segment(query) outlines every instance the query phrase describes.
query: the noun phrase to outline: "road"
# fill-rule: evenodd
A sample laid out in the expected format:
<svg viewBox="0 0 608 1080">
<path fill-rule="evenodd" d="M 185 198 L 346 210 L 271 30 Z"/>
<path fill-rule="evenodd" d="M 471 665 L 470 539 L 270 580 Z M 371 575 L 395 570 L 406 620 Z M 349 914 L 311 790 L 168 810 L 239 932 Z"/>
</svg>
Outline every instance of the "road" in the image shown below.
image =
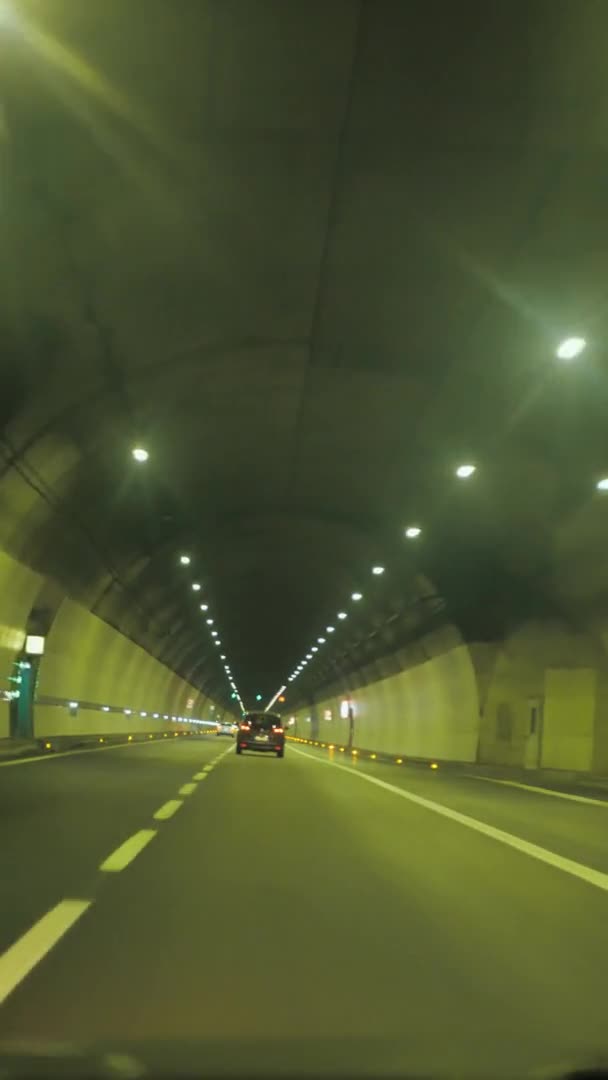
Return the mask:
<svg viewBox="0 0 608 1080">
<path fill-rule="evenodd" d="M 523 1075 L 536 1068 L 587 1061 L 608 1049 L 604 974 L 608 968 L 608 805 L 544 795 L 448 772 L 382 765 L 326 750 L 289 744 L 284 758 L 234 754 L 231 741 L 211 736 L 172 739 L 0 767 L 0 999 L 0 1040 L 60 1041 L 121 1050 L 167 1071 L 270 1073 L 370 1075 L 399 1070 L 409 1075 Z"/>
</svg>

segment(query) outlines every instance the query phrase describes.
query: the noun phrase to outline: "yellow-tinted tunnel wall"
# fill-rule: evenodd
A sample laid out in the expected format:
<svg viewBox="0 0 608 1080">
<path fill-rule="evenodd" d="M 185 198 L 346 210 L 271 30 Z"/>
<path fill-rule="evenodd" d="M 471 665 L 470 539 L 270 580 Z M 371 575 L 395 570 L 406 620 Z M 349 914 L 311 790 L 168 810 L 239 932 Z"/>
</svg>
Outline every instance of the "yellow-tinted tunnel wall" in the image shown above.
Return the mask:
<svg viewBox="0 0 608 1080">
<path fill-rule="evenodd" d="M 198 691 L 131 640 L 77 603 L 65 597 L 60 605 L 45 642 L 45 651 L 40 663 L 37 691 L 39 696 L 107 705 L 120 711 L 106 713 L 98 709 L 79 709 L 73 716 L 65 706 L 37 705 L 35 711 L 35 736 L 67 734 L 96 734 L 169 728 L 171 723 L 152 719 L 152 714 L 201 717 L 209 704 Z M 8 679 L 13 663 L 23 646 L 28 618 L 45 580 L 0 550 L 0 690 L 10 690 Z M 3 693 L 0 702 L 0 738 L 9 736 L 9 703 Z M 125 707 L 134 711 L 128 717 L 122 712 Z M 148 717 L 139 716 L 143 710 Z"/>
</svg>

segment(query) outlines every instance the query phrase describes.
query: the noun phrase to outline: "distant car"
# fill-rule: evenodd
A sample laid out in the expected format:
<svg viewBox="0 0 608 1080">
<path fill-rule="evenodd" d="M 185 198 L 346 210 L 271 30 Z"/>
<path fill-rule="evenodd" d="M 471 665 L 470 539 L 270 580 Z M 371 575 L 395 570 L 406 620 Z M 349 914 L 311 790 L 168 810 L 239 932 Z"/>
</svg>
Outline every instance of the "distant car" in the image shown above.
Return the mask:
<svg viewBox="0 0 608 1080">
<path fill-rule="evenodd" d="M 228 723 L 219 724 L 216 730 L 216 735 L 226 735 L 232 737 L 234 734 L 235 729 L 233 724 Z"/>
<path fill-rule="evenodd" d="M 251 750 L 276 753 L 277 757 L 282 758 L 284 754 L 285 737 L 281 717 L 277 714 L 266 712 L 251 712 L 245 714 L 239 726 L 236 745 L 236 753 L 240 754 L 245 750 Z"/>
</svg>

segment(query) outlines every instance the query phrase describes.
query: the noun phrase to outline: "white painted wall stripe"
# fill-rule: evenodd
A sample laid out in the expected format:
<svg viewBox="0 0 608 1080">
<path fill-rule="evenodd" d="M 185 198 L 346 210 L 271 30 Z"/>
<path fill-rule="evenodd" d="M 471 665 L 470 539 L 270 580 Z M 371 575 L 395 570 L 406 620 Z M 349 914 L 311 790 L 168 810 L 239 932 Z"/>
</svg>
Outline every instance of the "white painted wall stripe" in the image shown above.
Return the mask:
<svg viewBox="0 0 608 1080">
<path fill-rule="evenodd" d="M 348 773 L 357 778 L 387 791 L 503 844 L 605 891 L 608 891 L 608 874 L 599 871 L 565 857 L 457 811 L 389 783 L 352 767 L 339 764 L 328 758 L 319 758 L 301 750 L 291 747 L 289 752 L 297 754 L 312 762 Z"/>
</svg>

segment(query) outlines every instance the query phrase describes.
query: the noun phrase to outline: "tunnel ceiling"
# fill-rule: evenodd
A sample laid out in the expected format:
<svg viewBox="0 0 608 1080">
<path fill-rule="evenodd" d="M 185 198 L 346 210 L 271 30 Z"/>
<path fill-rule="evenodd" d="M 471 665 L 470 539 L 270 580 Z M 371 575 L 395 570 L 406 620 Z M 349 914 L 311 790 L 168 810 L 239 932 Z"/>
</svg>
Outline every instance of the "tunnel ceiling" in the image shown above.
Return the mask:
<svg viewBox="0 0 608 1080">
<path fill-rule="evenodd" d="M 412 628 L 425 595 L 434 597 L 467 633 L 489 634 L 515 613 L 560 603 L 559 551 L 602 550 L 607 516 L 594 485 L 608 469 L 606 354 L 606 4 L 546 2 L 499 4 L 368 0 L 0 0 L 0 123 L 2 544 L 199 684 L 221 695 L 228 689 L 219 655 L 225 653 L 245 701 L 273 694 L 329 623 L 337 628 L 289 695 L 300 695 L 330 675 L 335 660 L 401 618 Z M 555 358 L 559 341 L 575 333 L 588 341 L 581 358 L 566 364 Z M 213 616 L 223 644 L 214 649 L 204 618 Z M 453 471 L 470 460 L 478 472 L 464 483 Z M 145 465 L 130 458 L 138 444 L 151 454 Z M 414 542 L 403 537 L 408 524 L 423 529 Z M 579 588 L 597 594 L 599 585 L 586 579 Z"/>
</svg>

